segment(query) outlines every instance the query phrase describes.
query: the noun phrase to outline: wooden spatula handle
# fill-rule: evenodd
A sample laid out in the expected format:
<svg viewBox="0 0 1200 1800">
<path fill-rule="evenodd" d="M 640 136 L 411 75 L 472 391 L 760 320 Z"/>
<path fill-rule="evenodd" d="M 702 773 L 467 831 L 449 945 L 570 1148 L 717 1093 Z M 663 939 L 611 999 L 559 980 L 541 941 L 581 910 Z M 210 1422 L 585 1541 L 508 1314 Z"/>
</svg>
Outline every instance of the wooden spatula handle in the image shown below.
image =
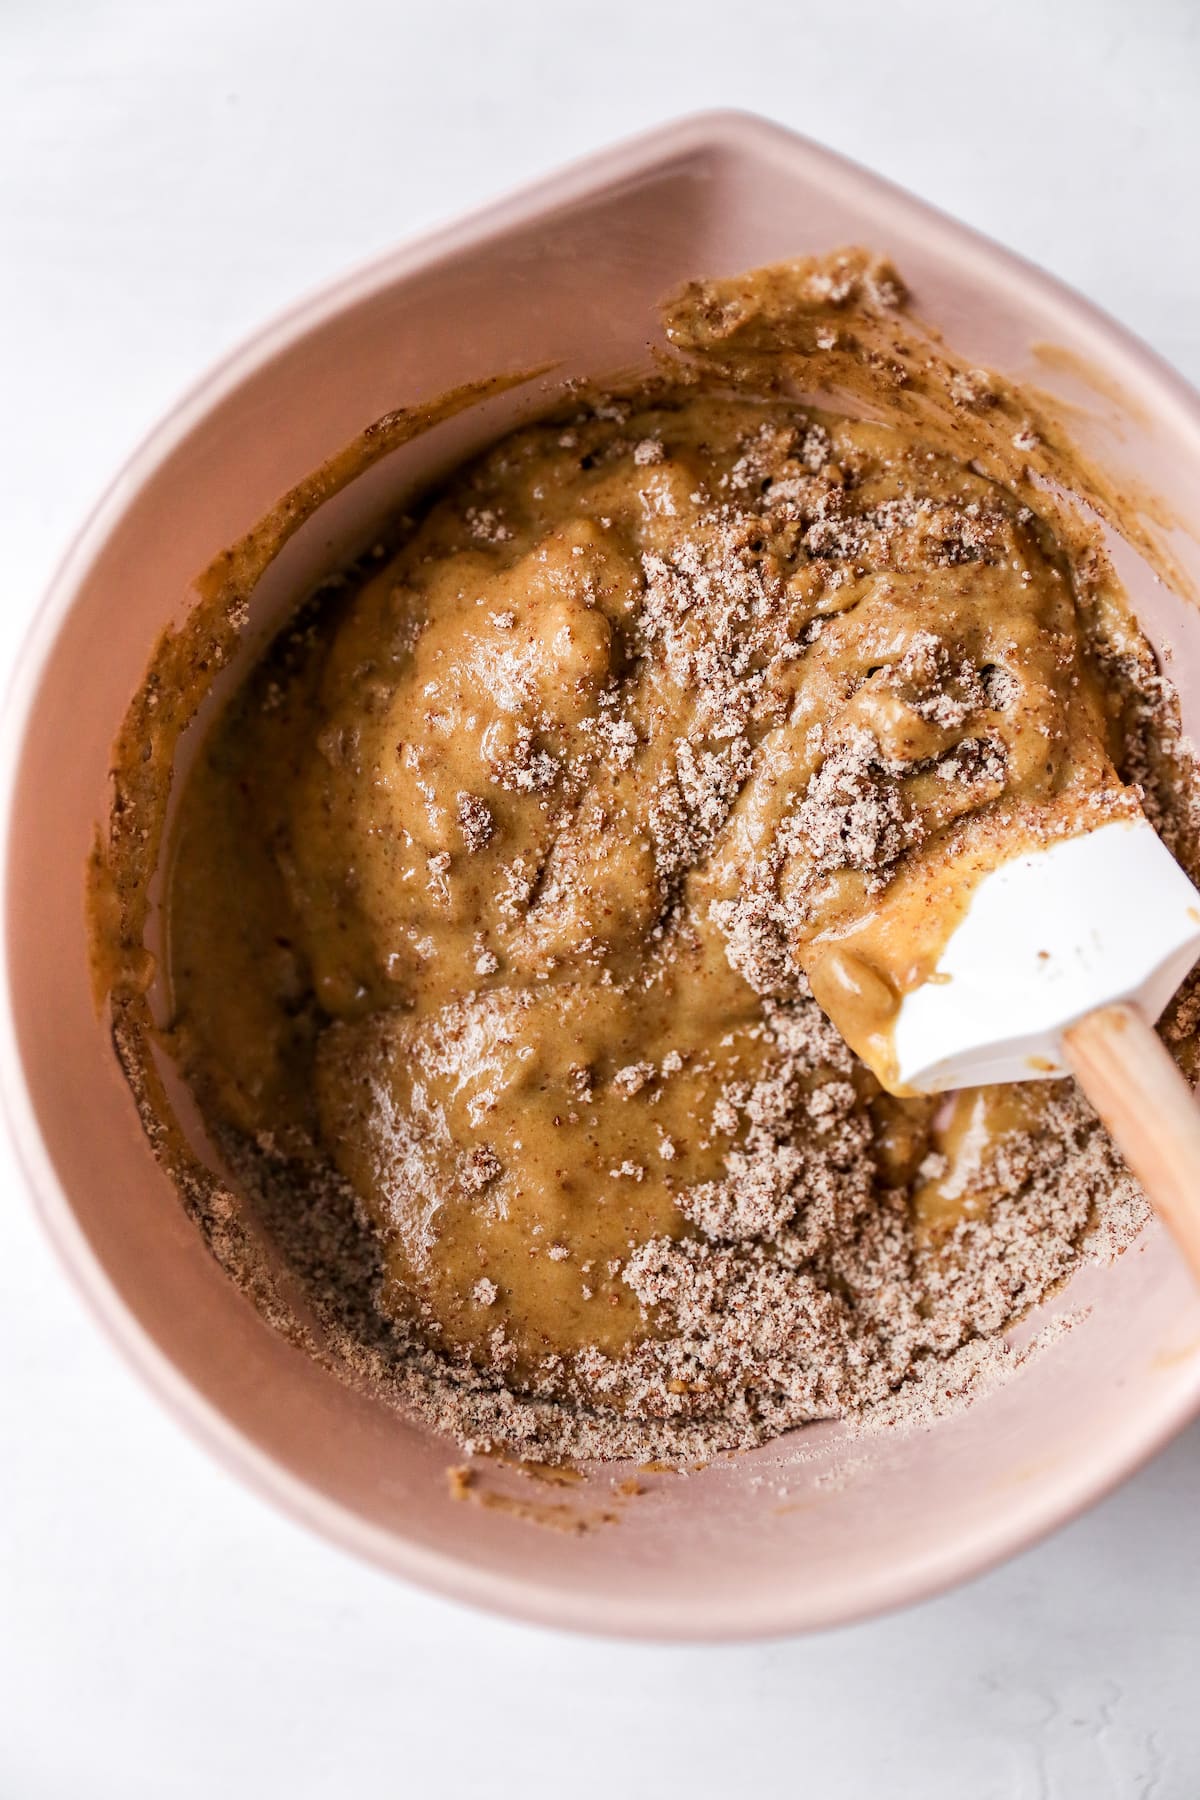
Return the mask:
<svg viewBox="0 0 1200 1800">
<path fill-rule="evenodd" d="M 1200 1109 L 1184 1077 L 1154 1030 L 1132 1006 L 1121 1004 L 1100 1009 L 1081 1020 L 1064 1034 L 1064 1056 L 1123 1156 L 1200 1280 Z"/>
</svg>

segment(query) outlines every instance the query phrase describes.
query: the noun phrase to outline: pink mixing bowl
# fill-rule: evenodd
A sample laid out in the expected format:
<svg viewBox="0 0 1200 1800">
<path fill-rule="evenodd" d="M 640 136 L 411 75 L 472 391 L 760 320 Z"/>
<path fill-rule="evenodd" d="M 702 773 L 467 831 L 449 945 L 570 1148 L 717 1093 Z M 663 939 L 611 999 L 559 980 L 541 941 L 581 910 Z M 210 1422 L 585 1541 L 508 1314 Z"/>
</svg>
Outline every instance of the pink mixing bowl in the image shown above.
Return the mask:
<svg viewBox="0 0 1200 1800">
<path fill-rule="evenodd" d="M 612 1507 L 609 1470 L 564 1497 L 582 1516 L 615 1509 L 617 1520 L 580 1533 L 547 1531 L 505 1512 L 453 1501 L 445 1478 L 454 1447 L 344 1386 L 267 1327 L 210 1258 L 148 1150 L 90 994 L 82 898 L 85 858 L 106 805 L 110 745 L 160 630 L 189 611 L 192 578 L 290 488 L 376 416 L 473 378 L 552 362 L 552 375 L 457 418 L 365 474 L 300 530 L 259 588 L 247 656 L 293 598 L 353 549 L 397 490 L 427 480 L 540 406 L 567 380 L 645 366 L 661 299 L 688 277 L 725 274 L 789 256 L 858 242 L 891 254 L 914 291 L 918 311 L 967 357 L 1072 402 L 1076 439 L 1112 472 L 1136 473 L 1180 522 L 1173 553 L 1200 581 L 1200 544 L 1181 527 L 1200 523 L 1200 402 L 1152 353 L 1055 282 L 875 177 L 754 117 L 716 114 L 668 125 L 372 264 L 286 314 L 206 378 L 158 428 L 117 479 L 65 558 L 24 652 L 4 723 L 4 952 L 0 1071 L 17 1144 L 41 1213 L 66 1265 L 108 1330 L 174 1412 L 232 1468 L 299 1518 L 383 1567 L 460 1599 L 558 1626 L 649 1637 L 742 1638 L 832 1625 L 927 1595 L 1019 1549 L 1099 1496 L 1176 1432 L 1200 1406 L 1200 1297 L 1157 1226 L 1111 1268 L 1081 1274 L 1058 1305 L 1085 1315 L 1048 1350 L 968 1409 L 919 1431 L 848 1441 L 842 1427 L 821 1426 L 792 1441 L 691 1474 L 646 1476 L 643 1494 Z M 1146 627 L 1169 655 L 1189 715 L 1200 709 L 1200 613 L 1129 560 L 1124 570 Z"/>
</svg>

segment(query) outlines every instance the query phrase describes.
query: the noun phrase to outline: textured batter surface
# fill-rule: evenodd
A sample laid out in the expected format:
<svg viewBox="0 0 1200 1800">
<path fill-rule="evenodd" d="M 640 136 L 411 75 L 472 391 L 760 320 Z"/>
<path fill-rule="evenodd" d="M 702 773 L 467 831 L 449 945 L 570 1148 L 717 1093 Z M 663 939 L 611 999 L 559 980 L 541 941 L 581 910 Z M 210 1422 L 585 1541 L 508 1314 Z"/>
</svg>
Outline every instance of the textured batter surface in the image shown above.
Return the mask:
<svg viewBox="0 0 1200 1800">
<path fill-rule="evenodd" d="M 806 1420 L 888 1405 L 938 1359 L 967 1356 L 1053 1290 L 1087 1254 L 1127 1242 L 1145 1208 L 1090 1111 L 1069 1085 L 959 1095 L 941 1107 L 886 1095 L 813 1000 L 833 963 L 867 1023 L 895 997 L 887 963 L 845 951 L 847 928 L 918 869 L 945 867 L 998 831 L 1043 837 L 1144 800 L 1179 855 L 1194 859 L 1193 779 L 1159 675 L 1100 554 L 911 422 L 871 423 L 814 411 L 769 392 L 716 393 L 703 384 L 606 399 L 511 437 L 457 478 L 366 567 L 316 597 L 264 659 L 211 735 L 183 801 L 170 896 L 175 1049 L 209 1122 L 341 1361 L 467 1438 L 559 1455 L 687 1455 L 759 1440 Z M 792 272 L 799 317 L 854 304 L 889 314 L 900 294 L 889 272 L 850 258 L 831 274 Z M 695 341 L 753 330 L 756 288 L 695 295 Z M 947 404 L 989 421 L 1001 403 L 986 377 L 966 371 Z M 757 299 L 779 314 L 781 277 L 769 274 Z M 1022 455 L 1040 440 L 1023 425 L 1007 435 Z"/>
</svg>

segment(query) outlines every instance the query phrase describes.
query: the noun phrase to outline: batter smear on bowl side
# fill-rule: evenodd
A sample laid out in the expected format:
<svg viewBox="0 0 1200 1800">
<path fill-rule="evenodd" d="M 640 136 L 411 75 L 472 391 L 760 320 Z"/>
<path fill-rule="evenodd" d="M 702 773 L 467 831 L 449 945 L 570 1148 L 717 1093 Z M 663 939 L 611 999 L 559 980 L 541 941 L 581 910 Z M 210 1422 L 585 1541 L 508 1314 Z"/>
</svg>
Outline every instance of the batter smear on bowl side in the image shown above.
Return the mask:
<svg viewBox="0 0 1200 1800">
<path fill-rule="evenodd" d="M 1146 1208 L 1095 1116 L 1070 1082 L 964 1091 L 943 1102 L 888 1094 L 828 1021 L 819 1002 L 836 980 L 868 1042 L 895 1003 L 899 970 L 930 966 L 994 834 L 1042 842 L 1143 805 L 1185 867 L 1198 867 L 1197 778 L 1167 690 L 1097 541 L 1056 491 L 1066 453 L 1011 389 L 916 342 L 895 272 L 861 253 L 688 289 L 668 314 L 680 365 L 641 390 L 573 400 L 552 419 L 516 431 L 442 485 L 360 565 L 307 600 L 223 709 L 186 781 L 173 834 L 166 899 L 170 999 L 165 1041 L 237 1186 L 219 1190 L 264 1236 L 303 1333 L 345 1374 L 420 1410 L 468 1444 L 544 1457 L 694 1456 L 759 1442 L 812 1419 L 866 1414 L 1003 1331 L 1093 1257 L 1127 1244 Z M 876 897 L 930 868 L 948 871 L 937 915 L 910 918 L 903 946 L 846 938 Z M 132 1073 L 144 984 L 129 983 L 117 1036 Z M 117 831 L 101 868 L 110 922 L 126 908 Z M 1187 1057 L 1195 1005 L 1185 990 L 1163 1027 Z M 1115 512 L 1112 496 L 1083 480 L 1091 504 Z"/>
</svg>

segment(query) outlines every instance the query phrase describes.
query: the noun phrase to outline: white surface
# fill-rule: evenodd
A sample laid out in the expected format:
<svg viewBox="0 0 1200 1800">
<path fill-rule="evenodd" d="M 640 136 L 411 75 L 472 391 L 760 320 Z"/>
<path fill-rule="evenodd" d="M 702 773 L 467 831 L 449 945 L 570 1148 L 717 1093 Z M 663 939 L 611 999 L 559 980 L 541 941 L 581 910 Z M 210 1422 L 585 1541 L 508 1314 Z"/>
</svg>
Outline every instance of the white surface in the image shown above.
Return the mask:
<svg viewBox="0 0 1200 1800">
<path fill-rule="evenodd" d="M 1063 1031 L 1090 1011 L 1130 1000 L 1154 1024 L 1200 953 L 1200 895 L 1140 812 L 1137 819 L 1117 821 L 1004 863 L 982 877 L 964 917 L 946 942 L 933 976 L 904 999 L 892 1034 L 900 1083 L 923 1093 L 1070 1073 L 1061 1056 Z"/>
<path fill-rule="evenodd" d="M 973 0 L 781 0 L 776 4 L 451 0 L 4 0 L 0 8 L 0 502 L 5 558 L 0 657 L 6 661 L 63 541 L 114 465 L 190 377 L 271 309 L 360 256 L 610 138 L 699 105 L 738 104 L 771 113 L 874 165 L 1072 280 L 1200 380 L 1200 236 L 1191 227 L 1200 157 L 1200 15 L 1187 0 Z M 686 1652 L 566 1641 L 465 1614 L 393 1584 L 303 1535 L 232 1484 L 158 1412 L 80 1311 L 41 1243 L 5 1147 L 0 1178 L 0 1800 L 350 1800 L 357 1795 L 518 1796 L 562 1777 L 572 1800 L 735 1794 L 869 1800 L 1195 1800 L 1199 1792 L 1200 1430 L 1193 1430 L 1116 1497 L 1042 1548 L 970 1588 L 906 1615 L 816 1641 Z"/>
</svg>

